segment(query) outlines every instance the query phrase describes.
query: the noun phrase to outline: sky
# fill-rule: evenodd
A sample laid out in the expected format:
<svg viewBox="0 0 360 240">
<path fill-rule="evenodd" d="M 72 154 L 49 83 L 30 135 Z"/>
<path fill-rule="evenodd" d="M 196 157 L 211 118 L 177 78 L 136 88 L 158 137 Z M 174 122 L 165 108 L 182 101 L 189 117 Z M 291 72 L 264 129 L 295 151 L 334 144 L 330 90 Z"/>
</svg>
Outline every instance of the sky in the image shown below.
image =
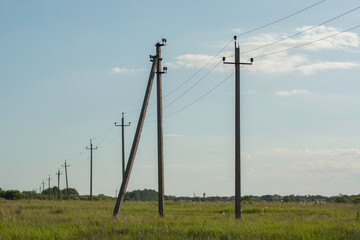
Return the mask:
<svg viewBox="0 0 360 240">
<path fill-rule="evenodd" d="M 241 50 L 241 61 L 245 62 L 254 57 L 254 65 L 241 67 L 241 183 L 243 195 L 287 194 L 319 194 L 329 196 L 341 194 L 359 194 L 360 170 L 360 57 L 360 5 L 358 1 L 316 0 L 291 1 L 287 0 L 160 1 L 130 0 L 114 1 L 0 0 L 0 185 L 2 189 L 39 190 L 43 180 L 48 187 L 47 177 L 51 178 L 51 186 L 57 185 L 57 170 L 64 172 L 63 166 L 65 159 L 70 165 L 68 171 L 69 187 L 75 188 L 82 194 L 89 194 L 90 162 L 89 141 L 99 148 L 93 152 L 93 193 L 114 196 L 121 184 L 121 128 L 113 126 L 125 111 L 125 122 L 132 122 L 125 130 L 125 151 L 127 157 L 130 151 L 151 66 L 149 55 L 155 55 L 155 44 L 163 38 L 167 38 L 167 45 L 162 48 L 162 65 L 169 68 L 163 78 L 165 194 L 180 196 L 230 196 L 234 194 L 234 66 L 222 64 L 222 57 L 233 60 L 235 34 Z M 155 83 L 127 191 L 139 189 L 157 189 L 156 87 Z M 65 174 L 61 174 L 60 189 L 65 187 Z"/>
</svg>

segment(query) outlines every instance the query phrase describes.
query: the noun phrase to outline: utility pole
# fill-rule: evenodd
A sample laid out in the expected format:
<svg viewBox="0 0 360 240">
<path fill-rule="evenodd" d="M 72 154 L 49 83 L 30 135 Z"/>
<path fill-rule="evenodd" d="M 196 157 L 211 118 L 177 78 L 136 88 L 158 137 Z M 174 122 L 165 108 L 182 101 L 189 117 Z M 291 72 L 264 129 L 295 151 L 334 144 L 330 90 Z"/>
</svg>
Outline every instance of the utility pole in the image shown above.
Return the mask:
<svg viewBox="0 0 360 240">
<path fill-rule="evenodd" d="M 57 170 L 59 171 L 55 173 L 58 175 L 58 200 L 60 200 L 60 175 L 63 173 L 60 173 L 60 169 Z"/>
<path fill-rule="evenodd" d="M 128 160 L 125 172 L 125 177 L 122 182 L 118 197 L 115 205 L 113 213 L 113 217 L 117 217 L 121 208 L 125 196 L 126 190 L 129 180 L 135 157 L 139 143 L 141 133 L 143 126 L 146 113 L 150 96 L 156 69 L 158 63 L 157 56 L 150 55 L 150 58 L 153 63 L 151 69 L 147 86 L 139 118 L 130 154 Z"/>
<path fill-rule="evenodd" d="M 164 68 L 164 71 L 162 71 L 161 66 L 162 57 L 161 56 L 161 47 L 166 45 L 166 39 L 162 39 L 162 43 L 156 43 L 157 65 L 157 121 L 157 132 L 158 154 L 158 211 L 160 216 L 163 217 L 164 215 L 164 173 L 163 150 L 163 136 L 162 115 L 162 74 L 166 73 L 167 68 Z"/>
<path fill-rule="evenodd" d="M 125 151 L 124 134 L 124 127 L 126 126 L 130 126 L 130 121 L 127 125 L 125 124 L 124 123 L 124 113 L 122 113 L 122 123 L 119 125 L 115 122 L 115 126 L 122 126 L 120 127 L 122 127 L 122 176 L 124 181 L 125 171 Z"/>
<path fill-rule="evenodd" d="M 68 181 L 67 168 L 71 166 L 70 165 L 69 163 L 67 166 L 66 159 L 64 165 L 61 166 L 65 168 L 66 183 L 67 193 L 67 200 L 69 200 L 69 194 Z"/>
<path fill-rule="evenodd" d="M 43 179 L 42 183 L 43 187 L 43 191 L 45 191 L 45 183 Z"/>
<path fill-rule="evenodd" d="M 96 150 L 98 147 L 93 148 L 92 143 L 92 139 L 90 139 L 90 148 L 86 147 L 87 150 L 90 150 L 90 200 L 92 200 L 92 170 L 93 154 L 93 150 Z"/>
<path fill-rule="evenodd" d="M 239 44 L 237 44 L 236 40 L 236 36 L 234 36 L 235 43 L 235 62 L 225 62 L 225 57 L 223 57 L 224 64 L 235 64 L 235 219 L 241 219 L 241 154 L 240 121 L 240 65 L 252 65 L 253 58 L 250 59 L 250 63 L 240 63 L 240 48 Z"/>
<path fill-rule="evenodd" d="M 50 186 L 51 184 L 50 183 L 52 179 L 51 178 L 49 174 L 48 181 L 49 189 L 48 187 L 49 191 L 49 201 L 51 198 L 51 190 Z"/>
</svg>

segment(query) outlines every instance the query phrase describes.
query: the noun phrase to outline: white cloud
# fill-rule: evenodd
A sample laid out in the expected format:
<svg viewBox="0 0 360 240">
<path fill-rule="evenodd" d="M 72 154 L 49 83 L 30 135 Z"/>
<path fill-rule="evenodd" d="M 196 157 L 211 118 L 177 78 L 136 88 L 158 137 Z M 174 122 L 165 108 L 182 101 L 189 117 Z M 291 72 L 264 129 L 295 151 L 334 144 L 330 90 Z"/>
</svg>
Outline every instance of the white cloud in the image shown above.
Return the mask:
<svg viewBox="0 0 360 240">
<path fill-rule="evenodd" d="M 239 28 L 236 28 L 232 29 L 232 32 L 235 34 L 239 34 L 243 32 L 243 30 Z"/>
<path fill-rule="evenodd" d="M 310 150 L 309 148 L 299 149 L 278 148 L 274 148 L 266 152 L 258 152 L 255 154 L 268 155 L 295 155 L 299 154 L 306 155 L 315 155 L 334 156 L 347 156 L 360 157 L 360 149 L 353 148 L 343 149 L 345 148 L 324 149 Z"/>
<path fill-rule="evenodd" d="M 226 61 L 231 62 L 235 61 L 234 60 L 233 53 L 232 51 L 224 51 L 226 52 L 222 52 L 219 56 L 206 55 L 200 54 L 186 54 L 178 56 L 175 61 L 165 63 L 166 66 L 174 68 L 192 68 L 199 69 L 203 67 L 207 69 L 213 69 L 213 71 L 218 72 L 233 71 L 234 67 L 233 65 L 229 64 L 223 64 L 222 61 L 222 57 L 226 57 Z"/>
<path fill-rule="evenodd" d="M 286 96 L 302 95 L 306 95 L 310 94 L 310 91 L 302 89 L 294 89 L 290 91 L 280 91 L 276 92 L 276 95 L 279 96 L 288 97 Z"/>
<path fill-rule="evenodd" d="M 144 68 L 140 69 L 136 69 L 124 68 L 115 67 L 111 69 L 111 73 L 133 73 L 146 71 L 146 69 Z"/>
<path fill-rule="evenodd" d="M 314 57 L 310 56 L 311 52 L 318 51 L 323 49 L 328 50 L 344 49 L 349 51 L 360 47 L 360 38 L 357 33 L 349 32 L 345 32 L 335 36 L 298 48 L 298 51 L 302 50 L 301 54 L 292 54 L 292 51 L 279 53 L 259 58 L 255 57 L 259 56 L 287 49 L 308 43 L 335 34 L 339 33 L 343 30 L 336 28 L 323 26 L 319 26 L 301 34 L 295 38 L 290 38 L 282 41 L 278 41 L 292 34 L 280 33 L 281 34 L 270 33 L 257 35 L 243 41 L 241 47 L 242 56 L 241 60 L 249 59 L 254 56 L 255 60 L 253 66 L 245 68 L 249 71 L 256 73 L 269 73 L 273 74 L 278 73 L 298 72 L 305 75 L 309 75 L 321 71 L 336 69 L 348 69 L 360 66 L 360 63 L 354 62 L 327 62 L 317 61 L 314 63 Z M 211 55 L 193 54 L 187 54 L 178 56 L 174 62 L 169 62 L 167 65 L 174 68 L 201 68 L 206 64 L 205 68 L 210 69 L 221 60 L 224 55 L 227 61 L 233 61 L 233 45 L 230 43 L 224 51 L 212 61 L 210 60 L 215 57 Z M 220 72 L 229 71 L 233 71 L 233 66 L 221 64 L 214 70 Z M 295 29 L 296 33 L 313 27 L 314 26 L 305 26 Z M 266 45 L 277 41 L 279 42 L 268 47 L 259 48 Z M 233 31 L 241 31 L 241 29 L 233 29 Z M 223 48 L 223 45 L 218 47 Z"/>
<path fill-rule="evenodd" d="M 252 95 L 256 94 L 256 90 L 252 89 L 248 89 L 250 90 L 243 91 L 243 94 L 248 95 Z"/>
<path fill-rule="evenodd" d="M 345 149 L 343 148 L 309 150 L 308 148 L 302 149 L 275 148 L 271 150 L 266 152 L 259 152 L 254 154 L 269 156 L 275 156 L 287 159 L 289 160 L 288 169 L 304 172 L 305 171 L 318 171 L 343 172 L 356 172 L 360 171 L 360 149 L 352 148 Z"/>
<path fill-rule="evenodd" d="M 314 73 L 314 72 L 322 70 L 322 71 L 326 70 L 335 69 L 349 69 L 355 67 L 359 67 L 360 65 L 360 63 L 348 62 L 323 62 L 319 63 L 307 65 L 304 65 L 297 68 L 297 70 L 306 75 L 309 75 Z"/>
<path fill-rule="evenodd" d="M 165 137 L 182 137 L 182 135 L 176 134 L 164 134 Z"/>
</svg>

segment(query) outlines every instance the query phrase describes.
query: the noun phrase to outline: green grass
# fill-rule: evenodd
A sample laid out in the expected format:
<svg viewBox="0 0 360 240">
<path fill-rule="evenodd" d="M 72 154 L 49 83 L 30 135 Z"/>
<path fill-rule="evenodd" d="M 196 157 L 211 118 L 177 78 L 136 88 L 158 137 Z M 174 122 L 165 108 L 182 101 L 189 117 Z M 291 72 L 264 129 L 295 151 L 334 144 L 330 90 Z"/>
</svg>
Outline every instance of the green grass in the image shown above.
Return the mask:
<svg viewBox="0 0 360 240">
<path fill-rule="evenodd" d="M 112 213 L 115 201 L 56 201 L 34 200 L 8 201 L 0 200 L 0 239 L 153 239 L 281 239 L 360 239 L 360 206 L 352 204 L 316 204 L 294 203 L 257 203 L 243 205 L 242 221 L 234 220 L 234 203 L 218 202 L 213 203 L 205 202 L 194 203 L 190 202 L 166 202 L 165 206 L 166 216 L 162 218 L 157 215 L 157 202 L 125 202 L 118 219 L 112 219 Z"/>
</svg>

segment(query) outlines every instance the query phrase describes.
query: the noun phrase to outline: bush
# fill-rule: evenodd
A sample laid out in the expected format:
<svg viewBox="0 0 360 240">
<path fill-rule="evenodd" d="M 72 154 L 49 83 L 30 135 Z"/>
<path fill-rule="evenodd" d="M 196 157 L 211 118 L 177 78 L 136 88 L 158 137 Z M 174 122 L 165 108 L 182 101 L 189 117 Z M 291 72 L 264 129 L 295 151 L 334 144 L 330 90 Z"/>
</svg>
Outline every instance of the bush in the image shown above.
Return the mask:
<svg viewBox="0 0 360 240">
<path fill-rule="evenodd" d="M 4 198 L 9 200 L 13 200 L 22 199 L 23 197 L 22 193 L 20 191 L 16 190 L 9 190 L 5 192 Z"/>
</svg>

